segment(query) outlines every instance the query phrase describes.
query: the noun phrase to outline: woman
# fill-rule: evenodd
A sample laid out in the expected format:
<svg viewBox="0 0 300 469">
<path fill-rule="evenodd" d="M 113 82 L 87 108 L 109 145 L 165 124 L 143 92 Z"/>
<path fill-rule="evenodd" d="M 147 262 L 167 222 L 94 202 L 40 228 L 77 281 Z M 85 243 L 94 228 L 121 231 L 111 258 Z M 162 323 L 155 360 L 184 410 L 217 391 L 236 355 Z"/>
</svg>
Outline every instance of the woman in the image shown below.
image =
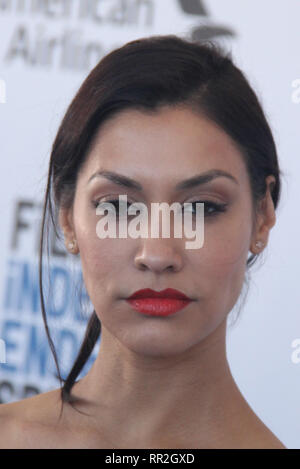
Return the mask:
<svg viewBox="0 0 300 469">
<path fill-rule="evenodd" d="M 88 76 L 70 105 L 62 122 L 52 148 L 44 207 L 40 262 L 41 273 L 45 222 L 56 214 L 68 251 L 80 257 L 85 286 L 94 308 L 80 352 L 70 373 L 61 388 L 19 402 L 0 405 L 1 447 L 33 448 L 284 448 L 284 446 L 255 414 L 242 395 L 231 374 L 226 355 L 226 324 L 228 315 L 238 300 L 249 269 L 266 245 L 275 220 L 281 185 L 276 149 L 270 129 L 257 98 L 243 74 L 220 48 L 210 43 L 200 45 L 174 35 L 150 37 L 132 41 L 104 57 Z M 110 201 L 117 210 L 119 195 L 127 195 L 126 208 L 137 202 L 149 208 L 152 203 L 191 203 L 204 202 L 204 243 L 200 249 L 186 249 L 184 237 L 100 238 L 96 229 L 101 205 Z M 100 334 L 101 325 L 100 351 L 92 367 L 82 379 L 77 379 Z M 142 299 L 128 300 L 136 291 L 150 289 Z M 42 309 L 47 331 L 46 313 L 43 299 L 41 275 Z M 57 364 L 55 350 L 49 334 L 50 344 Z M 162 299 L 154 298 L 160 291 Z"/>
</svg>

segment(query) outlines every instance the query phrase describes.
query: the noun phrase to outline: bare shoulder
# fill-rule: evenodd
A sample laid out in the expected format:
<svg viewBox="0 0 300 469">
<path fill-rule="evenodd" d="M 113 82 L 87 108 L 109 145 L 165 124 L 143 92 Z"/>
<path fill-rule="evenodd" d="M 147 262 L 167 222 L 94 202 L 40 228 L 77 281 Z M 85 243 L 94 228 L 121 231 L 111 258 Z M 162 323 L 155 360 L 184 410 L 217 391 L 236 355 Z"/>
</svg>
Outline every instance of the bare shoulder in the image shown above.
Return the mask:
<svg viewBox="0 0 300 469">
<path fill-rule="evenodd" d="M 251 418 L 247 422 L 243 429 L 240 429 L 240 437 L 241 447 L 247 449 L 287 449 L 284 445 L 276 436 L 258 416 L 252 412 Z"/>
<path fill-rule="evenodd" d="M 234 411 L 229 414 L 230 416 L 228 427 L 227 427 L 230 431 L 224 436 L 223 447 L 235 449 L 287 449 L 285 446 L 253 409 L 241 393 L 239 393 L 234 407 Z"/>
<path fill-rule="evenodd" d="M 259 433 L 251 440 L 250 438 L 249 442 L 253 445 L 253 448 L 264 449 L 287 449 L 284 445 L 276 436 L 267 426 L 263 425 L 263 427 Z"/>
<path fill-rule="evenodd" d="M 56 389 L 33 397 L 24 399 L 16 402 L 0 405 L 0 449 L 30 448 L 42 444 L 43 439 L 48 439 L 50 433 L 54 435 L 53 429 L 59 429 L 60 424 L 59 419 L 61 407 L 60 393 L 60 389 Z"/>
</svg>

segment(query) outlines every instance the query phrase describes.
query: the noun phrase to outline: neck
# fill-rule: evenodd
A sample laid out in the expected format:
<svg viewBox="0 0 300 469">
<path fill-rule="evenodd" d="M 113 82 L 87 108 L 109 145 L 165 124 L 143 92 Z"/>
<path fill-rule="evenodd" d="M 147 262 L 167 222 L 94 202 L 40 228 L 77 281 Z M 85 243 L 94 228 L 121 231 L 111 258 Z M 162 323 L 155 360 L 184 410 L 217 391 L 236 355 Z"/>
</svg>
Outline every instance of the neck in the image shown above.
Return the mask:
<svg viewBox="0 0 300 469">
<path fill-rule="evenodd" d="M 172 441 L 188 441 L 206 438 L 210 441 L 220 438 L 220 429 L 224 435 L 247 405 L 238 389 L 230 371 L 226 355 L 226 320 L 211 335 L 179 355 L 162 357 L 137 354 L 126 348 L 103 327 L 101 334 L 100 352 L 91 369 L 84 378 L 75 384 L 73 390 L 74 395 L 84 399 L 88 402 L 88 412 L 92 415 L 93 425 L 99 424 L 99 429 L 106 428 L 113 437 L 114 441 L 141 441 L 161 442 L 172 436 Z"/>
</svg>

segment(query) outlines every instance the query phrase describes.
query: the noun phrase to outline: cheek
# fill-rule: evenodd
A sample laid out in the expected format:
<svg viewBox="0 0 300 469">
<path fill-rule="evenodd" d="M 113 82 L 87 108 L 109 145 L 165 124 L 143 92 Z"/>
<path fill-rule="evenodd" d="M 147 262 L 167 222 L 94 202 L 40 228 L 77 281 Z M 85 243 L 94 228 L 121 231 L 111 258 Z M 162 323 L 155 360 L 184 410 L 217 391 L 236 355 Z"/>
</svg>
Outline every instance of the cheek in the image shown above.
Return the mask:
<svg viewBox="0 0 300 469">
<path fill-rule="evenodd" d="M 244 270 L 250 245 L 252 230 L 251 208 L 247 198 L 239 200 L 231 209 L 230 212 L 223 214 L 212 222 L 208 221 L 205 225 L 205 234 L 203 255 L 208 266 L 211 266 L 212 269 L 216 268 L 216 272 L 220 271 L 229 275 L 240 269 Z"/>
<path fill-rule="evenodd" d="M 85 207 L 83 203 L 78 202 L 74 210 L 74 221 L 76 236 L 79 248 L 82 270 L 85 286 L 93 304 L 98 303 L 100 298 L 105 298 L 108 294 L 113 285 L 113 279 L 115 279 L 118 272 L 121 257 L 124 252 L 124 247 L 121 240 L 108 238 L 100 239 L 97 235 L 96 228 L 99 217 L 95 216 L 94 211 Z"/>
<path fill-rule="evenodd" d="M 234 217 L 227 218 L 226 221 L 224 216 L 224 223 L 206 224 L 205 233 L 204 244 L 195 257 L 191 260 L 195 277 L 199 279 L 199 291 L 202 289 L 204 296 L 211 306 L 212 310 L 225 313 L 230 311 L 237 300 L 242 288 L 245 276 L 246 266 L 251 234 L 250 222 L 250 218 Z"/>
<path fill-rule="evenodd" d="M 99 303 L 99 299 L 109 297 L 115 287 L 115 280 L 117 277 L 120 270 L 120 260 L 124 254 L 124 250 L 118 240 L 93 238 L 89 240 L 87 236 L 79 240 L 81 263 L 83 276 L 86 288 L 91 300 L 95 306 Z"/>
</svg>

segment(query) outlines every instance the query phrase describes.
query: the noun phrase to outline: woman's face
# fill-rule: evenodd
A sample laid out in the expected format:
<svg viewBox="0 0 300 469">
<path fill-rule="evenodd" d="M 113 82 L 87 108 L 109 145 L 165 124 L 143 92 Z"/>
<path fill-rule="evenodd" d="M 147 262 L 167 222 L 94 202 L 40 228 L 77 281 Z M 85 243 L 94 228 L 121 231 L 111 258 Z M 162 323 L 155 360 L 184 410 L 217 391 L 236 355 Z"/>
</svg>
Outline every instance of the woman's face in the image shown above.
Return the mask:
<svg viewBox="0 0 300 469">
<path fill-rule="evenodd" d="M 68 219 L 79 249 L 85 286 L 102 325 L 102 332 L 106 330 L 127 348 L 144 355 L 153 356 L 166 356 L 183 352 L 204 340 L 224 321 L 238 299 L 243 283 L 249 249 L 254 240 L 252 219 L 253 211 L 248 174 L 240 152 L 226 133 L 204 117 L 195 114 L 188 109 L 168 107 L 151 115 L 135 110 L 125 110 L 103 124 L 95 139 L 78 179 L 72 212 L 68 212 Z M 208 201 L 217 204 L 226 204 L 226 211 L 204 216 L 204 245 L 198 249 L 185 249 L 187 238 L 162 238 L 112 238 L 100 239 L 95 230 L 100 217 L 96 214 L 95 201 L 107 201 L 117 199 L 119 195 L 127 195 L 128 203 L 141 202 L 147 205 L 149 215 L 152 202 L 162 203 Z M 194 300 L 175 314 L 165 317 L 146 316 L 133 309 L 125 300 L 136 291 L 147 287 L 157 291 L 167 288 L 176 288 Z M 215 169 L 225 171 L 230 177 L 217 177 L 207 183 L 179 191 L 175 190 L 175 186 L 182 181 Z M 119 185 L 102 176 L 92 176 L 103 170 L 113 172 L 136 181 L 142 186 L 142 191 Z"/>
</svg>

